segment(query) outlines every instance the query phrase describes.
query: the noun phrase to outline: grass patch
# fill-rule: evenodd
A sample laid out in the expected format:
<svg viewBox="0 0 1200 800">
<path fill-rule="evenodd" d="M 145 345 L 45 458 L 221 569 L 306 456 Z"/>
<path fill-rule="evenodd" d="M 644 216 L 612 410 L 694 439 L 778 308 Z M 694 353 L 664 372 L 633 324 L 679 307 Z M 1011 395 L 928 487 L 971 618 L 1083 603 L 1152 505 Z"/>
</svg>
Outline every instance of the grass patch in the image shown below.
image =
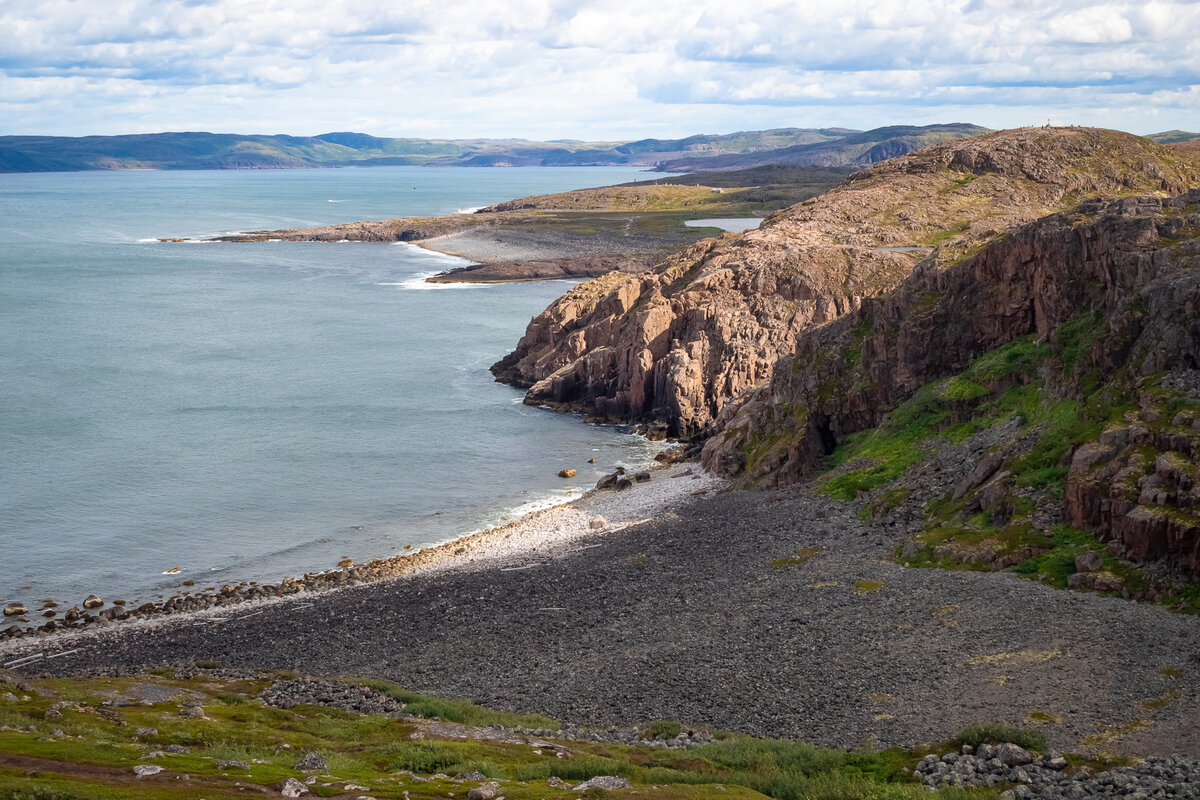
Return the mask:
<svg viewBox="0 0 1200 800">
<path fill-rule="evenodd" d="M 558 729 L 561 723 L 542 715 L 513 713 L 486 709 L 466 700 L 457 700 L 438 698 L 410 691 L 390 682 L 373 679 L 362 679 L 353 681 L 360 685 L 383 692 L 406 705 L 407 712 L 413 715 L 470 725 L 481 726 L 495 725 Z"/>
<path fill-rule="evenodd" d="M 406 789 L 415 800 L 465 792 L 466 787 L 433 775 L 476 771 L 501 782 L 501 792 L 512 800 L 531 800 L 560 795 L 543 782 L 553 777 L 574 783 L 600 775 L 620 775 L 634 783 L 636 792 L 658 800 L 753 800 L 766 796 L 784 800 L 847 800 L 864 797 L 885 800 L 919 800 L 927 791 L 911 780 L 911 771 L 920 754 L 908 751 L 830 750 L 795 741 L 759 739 L 722 732 L 714 743 L 684 751 L 579 741 L 566 742 L 572 757 L 560 759 L 557 746 L 537 748 L 499 739 L 446 739 L 436 726 L 304 705 L 282 710 L 251 702 L 264 682 L 212 679 L 210 691 L 223 700 L 209 709 L 211 719 L 201 722 L 170 717 L 174 703 L 124 709 L 130 726 L 155 726 L 160 733 L 138 744 L 129 743 L 130 730 L 96 715 L 69 711 L 59 723 L 77 714 L 80 739 L 41 740 L 39 734 L 0 731 L 0 752 L 48 759 L 54 772 L 0 768 L 0 800 L 191 800 L 200 794 L 215 800 L 275 789 L 303 751 L 315 750 L 325 758 L 332 787 L 313 786 L 314 796 L 329 796 L 349 782 L 370 786 L 372 796 L 399 798 Z M 175 781 L 169 775 L 130 782 L 129 772 L 144 750 L 169 743 L 190 743 L 192 753 L 164 756 L 158 761 L 171 772 L 192 774 L 192 782 Z M 37 682 L 58 691 L 62 699 L 88 704 L 136 679 L 63 679 Z M 39 723 L 49 700 L 39 698 L 11 704 L 4 712 L 23 724 Z M 657 721 L 645 727 L 643 735 L 672 738 L 685 730 L 679 721 Z M 249 768 L 218 770 L 216 764 L 224 759 L 245 762 Z M 397 770 L 425 776 L 425 781 L 395 780 Z M 160 681 L 164 685 L 187 687 L 189 680 Z M 971 793 L 972 798 L 994 798 L 995 791 Z M 423 702 L 436 699 L 395 690 Z M 505 714 L 476 707 L 472 714 Z"/>
<path fill-rule="evenodd" d="M 1063 718 L 1059 715 L 1051 712 L 1041 711 L 1034 711 L 1029 714 L 1027 718 L 1030 722 L 1041 724 L 1052 724 L 1056 725 L 1061 724 Z"/>
<path fill-rule="evenodd" d="M 796 551 L 793 555 L 774 559 L 771 561 L 769 566 L 774 569 L 778 569 L 807 563 L 817 556 L 823 548 L 819 546 L 810 546 Z"/>
<path fill-rule="evenodd" d="M 644 739 L 654 740 L 660 736 L 665 739 L 676 738 L 682 731 L 682 726 L 680 722 L 676 721 L 656 721 L 651 723 L 647 726 L 639 730 L 639 735 Z"/>
<path fill-rule="evenodd" d="M 864 595 L 876 592 L 885 587 L 885 582 L 881 581 L 861 581 L 854 584 L 857 594 Z"/>
<path fill-rule="evenodd" d="M 976 746 L 986 743 L 990 744 L 1011 743 L 1029 750 L 1044 752 L 1048 749 L 1048 740 L 1045 734 L 1040 731 L 1017 727 L 1003 723 L 992 723 L 968 727 L 960 732 L 955 739 L 955 743 Z"/>
</svg>

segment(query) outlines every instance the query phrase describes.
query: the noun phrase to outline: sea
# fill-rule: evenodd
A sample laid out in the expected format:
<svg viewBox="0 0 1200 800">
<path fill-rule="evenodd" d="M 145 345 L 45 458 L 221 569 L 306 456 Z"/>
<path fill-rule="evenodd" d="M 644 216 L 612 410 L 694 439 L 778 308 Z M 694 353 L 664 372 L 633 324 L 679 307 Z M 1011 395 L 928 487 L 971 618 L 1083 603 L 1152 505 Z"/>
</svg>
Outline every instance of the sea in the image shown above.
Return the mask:
<svg viewBox="0 0 1200 800">
<path fill-rule="evenodd" d="M 578 417 L 525 405 L 522 391 L 496 383 L 487 368 L 514 347 L 529 320 L 572 285 L 562 281 L 490 285 L 427 284 L 424 277 L 468 262 L 403 243 L 167 243 L 159 237 L 200 238 L 236 232 L 395 217 L 461 213 L 516 197 L 644 179 L 632 168 L 455 168 L 381 167 L 274 171 L 130 171 L 0 175 L 0 602 L 77 604 L 89 593 L 136 603 L 170 595 L 185 579 L 202 588 L 247 580 L 270 581 L 333 567 L 342 557 L 362 562 L 445 541 L 577 496 L 606 471 L 648 463 L 657 447 L 623 428 L 586 424 Z M 578 471 L 572 480 L 557 477 L 564 467 Z"/>
</svg>

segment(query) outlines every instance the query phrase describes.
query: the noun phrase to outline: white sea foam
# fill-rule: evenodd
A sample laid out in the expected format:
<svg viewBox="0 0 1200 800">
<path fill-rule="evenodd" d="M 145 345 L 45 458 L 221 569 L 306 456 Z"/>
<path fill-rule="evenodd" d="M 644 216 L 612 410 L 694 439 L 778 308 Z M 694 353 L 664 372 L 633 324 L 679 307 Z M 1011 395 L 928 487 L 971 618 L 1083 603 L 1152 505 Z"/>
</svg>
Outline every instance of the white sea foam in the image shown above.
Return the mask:
<svg viewBox="0 0 1200 800">
<path fill-rule="evenodd" d="M 398 287 L 405 290 L 421 291 L 434 290 L 484 288 L 495 286 L 494 284 L 459 282 L 453 283 L 429 283 L 426 279 L 442 273 L 438 272 L 422 272 L 406 280 L 390 282 L 380 282 L 375 285 Z"/>
<path fill-rule="evenodd" d="M 477 212 L 485 207 L 469 207 L 467 208 L 460 208 L 456 210 L 456 214 L 472 214 Z"/>
</svg>

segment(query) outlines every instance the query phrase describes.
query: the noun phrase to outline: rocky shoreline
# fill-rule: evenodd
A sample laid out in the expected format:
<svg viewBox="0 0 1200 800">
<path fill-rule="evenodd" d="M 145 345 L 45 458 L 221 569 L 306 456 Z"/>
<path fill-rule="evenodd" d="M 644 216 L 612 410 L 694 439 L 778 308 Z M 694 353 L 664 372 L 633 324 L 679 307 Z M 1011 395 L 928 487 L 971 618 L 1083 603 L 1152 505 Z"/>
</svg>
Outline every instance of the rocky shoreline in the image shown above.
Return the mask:
<svg viewBox="0 0 1200 800">
<path fill-rule="evenodd" d="M 945 740 L 970 725 L 995 721 L 1042 728 L 1055 748 L 1067 752 L 1200 756 L 1200 619 L 1100 595 L 1060 591 L 1009 574 L 907 569 L 890 557 L 912 526 L 895 519 L 864 526 L 857 507 L 799 488 L 772 493 L 691 488 L 702 480 L 679 473 L 606 498 L 628 505 L 627 525 L 583 544 L 576 540 L 533 552 L 528 542 L 508 541 L 511 560 L 479 563 L 472 569 L 432 569 L 401 580 L 380 581 L 302 597 L 306 602 L 268 603 L 236 616 L 209 611 L 83 635 L 6 642 L 4 663 L 30 675 L 124 674 L 165 666 L 187 669 L 208 662 L 230 670 L 287 669 L 313 677 L 374 676 L 429 694 L 468 698 L 491 707 L 541 713 L 574 725 L 630 727 L 655 718 L 842 747 L 905 745 Z M 673 483 L 685 486 L 669 504 L 639 492 Z"/>
<path fill-rule="evenodd" d="M 14 621 L 0 631 L 0 653 L 5 641 L 100 630 L 122 622 L 148 622 L 172 615 L 230 611 L 232 606 L 256 607 L 297 596 L 444 569 L 470 568 L 474 565 L 523 557 L 527 546 L 535 554 L 540 549 L 553 551 L 582 536 L 599 535 L 627 524 L 627 516 L 662 502 L 670 502 L 683 484 L 661 484 L 638 492 L 636 498 L 591 492 L 575 501 L 531 513 L 513 522 L 412 552 L 357 565 L 347 558 L 332 570 L 312 572 L 267 584 L 247 581 L 225 585 L 214 591 L 183 591 L 161 602 L 148 602 L 134 607 L 119 599 L 108 605 L 94 594 L 59 617 L 56 609 L 41 613 L 48 618 L 40 625 L 29 624 L 34 613 L 22 603 L 11 603 L 3 609 L 5 617 Z M 701 481 L 703 490 L 723 482 L 682 468 L 663 472 L 672 456 L 665 450 L 657 472 L 662 477 L 686 477 Z M 615 481 L 601 488 L 615 488 Z"/>
</svg>

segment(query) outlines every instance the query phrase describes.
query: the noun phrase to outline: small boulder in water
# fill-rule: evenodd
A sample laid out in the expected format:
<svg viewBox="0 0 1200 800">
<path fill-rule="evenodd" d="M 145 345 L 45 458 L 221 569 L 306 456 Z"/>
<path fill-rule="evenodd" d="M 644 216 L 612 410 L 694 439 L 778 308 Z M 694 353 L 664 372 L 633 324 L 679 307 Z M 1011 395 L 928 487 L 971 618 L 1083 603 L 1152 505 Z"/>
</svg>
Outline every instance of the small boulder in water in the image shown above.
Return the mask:
<svg viewBox="0 0 1200 800">
<path fill-rule="evenodd" d="M 95 609 L 105 605 L 102 599 L 93 594 L 87 597 L 83 602 L 84 609 Z"/>
<path fill-rule="evenodd" d="M 28 612 L 28 608 L 23 603 L 12 603 L 5 607 L 3 611 L 4 616 L 9 616 L 7 617 L 23 615 Z"/>
<path fill-rule="evenodd" d="M 576 476 L 576 469 L 564 469 L 559 471 L 558 477 L 563 478 L 572 478 Z"/>
</svg>

